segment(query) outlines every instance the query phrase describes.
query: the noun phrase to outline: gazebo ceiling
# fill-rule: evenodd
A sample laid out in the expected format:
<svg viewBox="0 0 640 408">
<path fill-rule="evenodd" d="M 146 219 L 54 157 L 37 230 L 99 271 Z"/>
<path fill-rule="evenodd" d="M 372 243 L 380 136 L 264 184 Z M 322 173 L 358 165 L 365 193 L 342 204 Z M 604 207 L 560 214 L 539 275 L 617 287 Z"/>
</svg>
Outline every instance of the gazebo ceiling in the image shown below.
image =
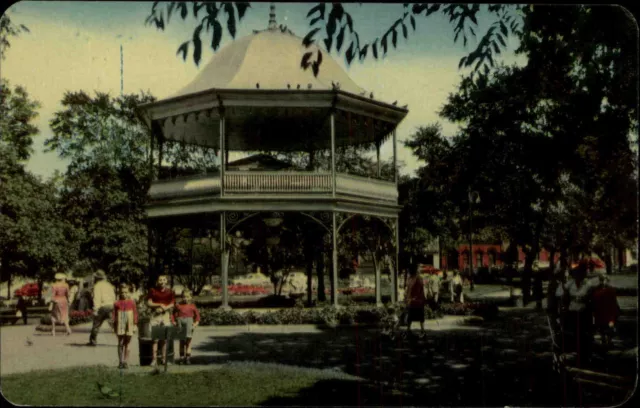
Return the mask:
<svg viewBox="0 0 640 408">
<path fill-rule="evenodd" d="M 227 149 L 234 151 L 263 150 L 296 151 L 306 151 L 310 149 L 330 149 L 330 119 L 331 107 L 321 108 L 298 107 L 294 108 L 270 107 L 256 108 L 234 107 L 225 109 L 225 132 L 227 139 Z M 217 110 L 207 110 L 156 120 L 157 128 L 165 140 L 185 142 L 191 144 L 215 148 L 219 148 L 220 124 L 220 116 Z M 395 128 L 395 123 L 344 111 L 337 111 L 335 115 L 336 145 L 341 146 L 369 143 L 375 140 L 384 140 Z"/>
<path fill-rule="evenodd" d="M 308 51 L 317 53 L 318 47 L 313 45 L 307 49 L 302 45 L 302 39 L 278 27 L 272 19 L 268 28 L 235 41 L 217 52 L 191 83 L 169 98 L 140 106 L 140 114 L 157 135 L 164 139 L 219 148 L 220 118 L 224 114 L 227 148 L 231 150 L 293 150 L 324 149 L 330 147 L 330 114 L 335 111 L 336 146 L 340 146 L 372 142 L 386 138 L 406 115 L 407 109 L 375 100 L 372 96 L 353 82 L 337 62 L 323 52 L 324 57 L 318 76 L 314 76 L 311 69 L 303 70 L 300 65 L 301 56 Z"/>
</svg>

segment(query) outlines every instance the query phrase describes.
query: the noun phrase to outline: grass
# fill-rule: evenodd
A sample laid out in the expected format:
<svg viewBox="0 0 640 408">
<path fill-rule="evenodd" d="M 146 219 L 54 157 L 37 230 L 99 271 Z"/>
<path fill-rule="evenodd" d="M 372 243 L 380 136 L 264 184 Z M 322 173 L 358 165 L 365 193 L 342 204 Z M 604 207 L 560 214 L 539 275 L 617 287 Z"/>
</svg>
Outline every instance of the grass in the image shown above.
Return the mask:
<svg viewBox="0 0 640 408">
<path fill-rule="evenodd" d="M 236 362 L 195 371 L 152 375 L 149 370 L 123 372 L 122 377 L 119 370 L 103 366 L 38 371 L 2 376 L 2 392 L 9 401 L 17 405 L 123 406 L 208 406 L 215 405 L 228 406 L 269 404 L 269 400 L 293 398 L 322 381 L 337 381 L 343 384 L 356 384 L 352 377 L 326 370 L 317 370 L 271 364 Z M 104 397 L 98 389 L 97 381 L 120 393 L 121 397 L 114 398 Z"/>
</svg>

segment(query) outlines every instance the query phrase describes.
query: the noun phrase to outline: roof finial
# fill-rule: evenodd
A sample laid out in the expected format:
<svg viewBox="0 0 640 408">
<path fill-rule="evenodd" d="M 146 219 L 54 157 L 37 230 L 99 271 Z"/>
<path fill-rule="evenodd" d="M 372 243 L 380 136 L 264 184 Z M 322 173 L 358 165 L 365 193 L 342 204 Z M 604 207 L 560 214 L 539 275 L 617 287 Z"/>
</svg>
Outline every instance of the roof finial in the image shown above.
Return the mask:
<svg viewBox="0 0 640 408">
<path fill-rule="evenodd" d="M 273 30 L 277 29 L 276 17 L 275 12 L 275 4 L 272 2 L 270 6 L 269 22 L 268 29 Z"/>
</svg>

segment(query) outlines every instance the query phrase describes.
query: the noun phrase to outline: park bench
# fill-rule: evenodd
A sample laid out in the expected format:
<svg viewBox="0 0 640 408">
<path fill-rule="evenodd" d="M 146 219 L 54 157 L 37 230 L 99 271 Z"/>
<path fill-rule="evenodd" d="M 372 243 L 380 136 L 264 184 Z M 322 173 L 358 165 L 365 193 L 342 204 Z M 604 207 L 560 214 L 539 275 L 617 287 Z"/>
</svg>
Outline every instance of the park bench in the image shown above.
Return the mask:
<svg viewBox="0 0 640 408">
<path fill-rule="evenodd" d="M 625 401 L 631 396 L 634 391 L 635 385 L 635 378 L 617 373 L 606 372 L 602 367 L 593 366 L 581 367 L 577 367 L 577 354 L 574 352 L 565 352 L 561 346 L 561 339 L 563 335 L 562 328 L 559 324 L 547 316 L 547 321 L 551 337 L 553 361 L 554 370 L 579 389 L 600 392 L 605 392 L 611 396 L 612 402 L 620 402 Z M 605 353 L 604 355 L 594 357 L 609 363 L 607 366 L 613 366 Z"/>
<path fill-rule="evenodd" d="M 0 323 L 3 324 L 8 323 L 15 324 L 17 321 L 22 319 L 22 317 L 17 315 L 17 310 L 14 308 L 8 307 L 10 308 L 4 308 L 0 309 Z"/>
</svg>

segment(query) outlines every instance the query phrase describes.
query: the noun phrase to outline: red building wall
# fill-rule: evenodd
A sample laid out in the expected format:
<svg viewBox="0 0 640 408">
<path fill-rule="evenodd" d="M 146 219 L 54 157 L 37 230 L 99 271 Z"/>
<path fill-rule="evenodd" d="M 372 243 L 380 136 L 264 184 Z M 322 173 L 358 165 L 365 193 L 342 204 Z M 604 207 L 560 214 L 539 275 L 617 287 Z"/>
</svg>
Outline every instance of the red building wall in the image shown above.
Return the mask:
<svg viewBox="0 0 640 408">
<path fill-rule="evenodd" d="M 501 245 L 493 244 L 473 244 L 473 250 L 472 263 L 474 268 L 491 266 L 496 265 L 503 265 L 502 259 L 504 252 Z M 461 245 L 457 248 L 458 254 L 458 268 L 463 269 L 467 267 L 468 263 L 468 245 Z M 548 263 L 550 258 L 550 253 L 546 250 L 542 249 L 539 254 L 538 261 L 544 263 Z M 519 262 L 524 263 L 525 259 L 525 253 L 523 252 L 521 247 L 518 247 L 518 258 Z M 447 262 L 448 260 L 446 256 L 441 261 L 441 266 L 444 270 L 448 268 Z M 555 257 L 556 262 L 558 262 L 560 254 L 556 254 Z M 492 258 L 496 261 L 492 263 L 491 254 L 494 254 Z"/>
</svg>

